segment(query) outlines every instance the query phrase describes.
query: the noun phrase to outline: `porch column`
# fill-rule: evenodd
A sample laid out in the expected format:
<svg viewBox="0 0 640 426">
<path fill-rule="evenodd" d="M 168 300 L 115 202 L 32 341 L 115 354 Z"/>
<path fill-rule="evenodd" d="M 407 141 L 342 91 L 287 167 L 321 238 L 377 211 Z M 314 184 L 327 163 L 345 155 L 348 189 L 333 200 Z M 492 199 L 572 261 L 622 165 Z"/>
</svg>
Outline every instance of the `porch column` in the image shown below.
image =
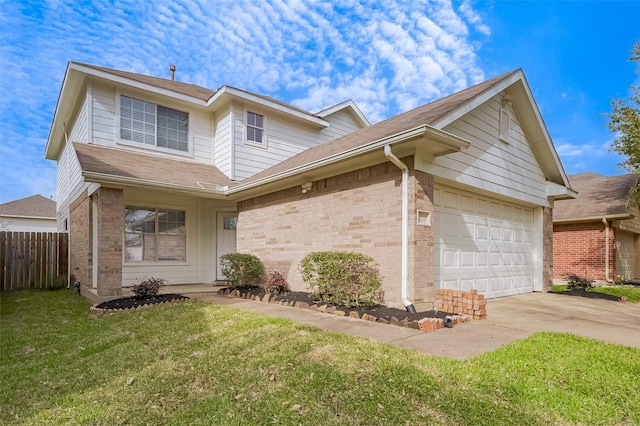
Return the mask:
<svg viewBox="0 0 640 426">
<path fill-rule="evenodd" d="M 113 296 L 122 294 L 122 267 L 124 224 L 124 198 L 122 189 L 101 188 L 92 196 L 97 198 L 97 243 L 93 246 L 97 248 L 97 253 L 94 253 L 94 259 L 97 259 L 97 292 L 99 296 Z"/>
<path fill-rule="evenodd" d="M 433 212 L 434 176 L 417 170 L 413 166 L 412 161 L 406 161 L 410 165 L 409 196 L 409 231 L 410 235 L 409 242 L 409 297 L 418 311 L 430 310 L 434 308 L 434 297 L 433 234 L 432 228 L 429 221 Z"/>
</svg>

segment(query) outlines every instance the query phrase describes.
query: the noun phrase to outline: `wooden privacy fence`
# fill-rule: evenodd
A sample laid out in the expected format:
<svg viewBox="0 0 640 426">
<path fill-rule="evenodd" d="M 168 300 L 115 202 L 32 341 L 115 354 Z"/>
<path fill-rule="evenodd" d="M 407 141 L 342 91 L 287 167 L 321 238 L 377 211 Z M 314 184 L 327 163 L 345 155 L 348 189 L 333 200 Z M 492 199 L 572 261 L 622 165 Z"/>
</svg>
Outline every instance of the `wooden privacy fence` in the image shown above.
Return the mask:
<svg viewBox="0 0 640 426">
<path fill-rule="evenodd" d="M 1 231 L 0 236 L 0 290 L 5 291 L 23 289 L 33 289 L 56 288 L 66 286 L 68 277 L 68 254 L 69 243 L 68 233 L 27 232 L 15 232 Z"/>
</svg>

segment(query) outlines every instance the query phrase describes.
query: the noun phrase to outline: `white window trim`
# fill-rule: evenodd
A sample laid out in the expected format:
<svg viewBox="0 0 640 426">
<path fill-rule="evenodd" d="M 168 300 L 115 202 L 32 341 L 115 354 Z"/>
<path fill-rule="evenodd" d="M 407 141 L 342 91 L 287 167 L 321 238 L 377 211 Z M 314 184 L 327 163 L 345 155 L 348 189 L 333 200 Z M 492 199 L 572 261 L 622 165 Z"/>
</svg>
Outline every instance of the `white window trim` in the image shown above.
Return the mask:
<svg viewBox="0 0 640 426">
<path fill-rule="evenodd" d="M 182 109 L 178 109 L 146 97 L 121 93 L 120 91 L 116 90 L 116 99 L 115 130 L 114 138 L 116 145 L 119 145 L 138 148 L 146 151 L 159 152 L 191 158 L 193 157 L 193 152 L 192 111 Z M 121 96 L 126 96 L 135 99 L 155 104 L 157 108 L 158 105 L 180 111 L 185 112 L 189 115 L 189 119 L 187 135 L 188 150 L 184 151 L 136 142 L 120 138 L 121 104 Z M 157 134 L 156 136 L 156 144 L 157 142 Z"/>
<path fill-rule="evenodd" d="M 267 125 L 267 118 L 266 114 L 262 111 L 258 109 L 254 108 L 244 108 L 243 119 L 243 139 L 245 144 L 252 147 L 266 149 L 268 148 Z M 260 115 L 263 117 L 263 142 L 261 143 L 249 140 L 248 140 L 247 136 L 248 120 L 248 113 L 252 113 Z"/>
<path fill-rule="evenodd" d="M 153 209 L 180 210 L 185 212 L 185 261 L 173 260 L 149 261 L 126 261 L 126 230 L 123 230 L 122 251 L 122 262 L 123 266 L 128 268 L 132 267 L 169 265 L 174 266 L 191 266 L 191 261 L 189 256 L 190 224 L 189 218 L 191 214 L 190 211 L 191 209 L 184 205 L 177 205 L 159 204 L 140 201 L 135 201 L 125 200 L 124 207 L 130 206 Z"/>
</svg>

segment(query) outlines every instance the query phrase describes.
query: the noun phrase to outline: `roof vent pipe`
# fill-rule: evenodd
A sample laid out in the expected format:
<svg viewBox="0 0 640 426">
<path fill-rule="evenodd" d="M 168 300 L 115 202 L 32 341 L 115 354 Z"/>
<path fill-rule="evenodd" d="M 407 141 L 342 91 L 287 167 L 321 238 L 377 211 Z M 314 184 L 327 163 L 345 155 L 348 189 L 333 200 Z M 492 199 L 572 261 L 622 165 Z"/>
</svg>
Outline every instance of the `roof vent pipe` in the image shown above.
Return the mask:
<svg viewBox="0 0 640 426">
<path fill-rule="evenodd" d="M 387 158 L 402 171 L 402 236 L 401 245 L 402 249 L 401 256 L 401 281 L 402 301 L 409 313 L 416 313 L 414 305 L 409 301 L 407 296 L 408 280 L 408 206 L 408 186 L 409 170 L 408 166 L 401 161 L 392 153 L 390 145 L 384 145 L 384 153 Z"/>
<path fill-rule="evenodd" d="M 170 65 L 171 76 L 171 80 L 173 81 L 175 77 L 176 66 L 173 64 Z"/>
</svg>

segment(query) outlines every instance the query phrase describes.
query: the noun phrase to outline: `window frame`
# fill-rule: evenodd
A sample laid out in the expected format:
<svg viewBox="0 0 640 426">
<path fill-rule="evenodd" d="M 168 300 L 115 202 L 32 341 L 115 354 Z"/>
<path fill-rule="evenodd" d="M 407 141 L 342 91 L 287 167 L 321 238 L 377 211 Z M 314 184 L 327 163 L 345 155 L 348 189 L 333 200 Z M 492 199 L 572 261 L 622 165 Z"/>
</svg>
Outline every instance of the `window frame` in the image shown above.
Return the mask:
<svg viewBox="0 0 640 426">
<path fill-rule="evenodd" d="M 119 144 L 145 149 L 183 156 L 192 157 L 193 147 L 193 139 L 191 129 L 191 124 L 192 115 L 190 111 L 186 111 L 171 107 L 164 104 L 153 101 L 143 97 L 137 97 L 122 93 L 118 91 L 116 93 L 117 101 L 115 130 L 116 134 L 116 142 Z M 150 144 L 122 138 L 122 98 L 124 97 L 154 105 L 154 144 Z M 158 146 L 158 107 L 182 113 L 187 115 L 187 124 L 186 139 L 187 147 L 186 151 L 174 148 Z"/>
<path fill-rule="evenodd" d="M 246 144 L 256 147 L 267 148 L 267 118 L 265 114 L 254 109 L 246 109 L 244 114 L 245 118 L 244 125 L 244 140 Z M 260 130 L 262 133 L 262 142 L 254 141 L 256 140 L 249 139 L 249 128 Z M 255 125 L 249 124 L 249 113 L 262 118 L 262 127 Z"/>
<path fill-rule="evenodd" d="M 188 212 L 186 208 L 182 207 L 173 207 L 159 206 L 151 207 L 142 203 L 134 203 L 125 203 L 125 216 L 123 242 L 123 263 L 130 266 L 150 264 L 154 265 L 161 264 L 176 264 L 185 265 L 188 261 L 188 219 L 187 221 Z M 127 235 L 153 235 L 154 259 L 145 259 L 144 247 L 139 260 L 131 260 L 127 254 Z M 127 225 L 126 221 L 128 209 L 146 210 L 154 212 L 154 232 L 127 232 Z M 183 259 L 164 259 L 159 256 L 160 248 L 160 237 L 178 236 L 183 236 Z M 160 232 L 160 217 L 162 212 L 166 213 L 175 212 L 182 214 L 183 219 L 182 223 L 178 222 L 183 227 L 183 233 Z"/>
</svg>

